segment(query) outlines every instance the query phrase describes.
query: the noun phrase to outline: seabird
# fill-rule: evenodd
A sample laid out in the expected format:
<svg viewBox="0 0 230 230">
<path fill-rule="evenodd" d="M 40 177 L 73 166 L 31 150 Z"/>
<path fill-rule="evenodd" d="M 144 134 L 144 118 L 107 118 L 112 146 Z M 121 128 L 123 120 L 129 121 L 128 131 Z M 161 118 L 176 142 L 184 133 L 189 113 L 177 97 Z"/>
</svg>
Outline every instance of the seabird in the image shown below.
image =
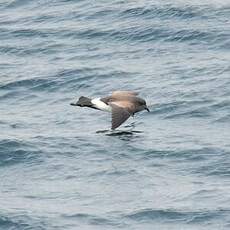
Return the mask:
<svg viewBox="0 0 230 230">
<path fill-rule="evenodd" d="M 106 97 L 100 98 L 91 99 L 87 97 L 81 96 L 77 102 L 75 103 L 71 103 L 70 105 L 74 106 L 87 107 L 103 111 L 111 112 L 112 114 L 112 125 L 111 129 L 115 129 L 118 127 L 127 120 L 130 116 L 134 116 L 134 114 L 138 112 L 143 110 L 147 110 L 149 113 L 149 110 L 144 99 L 137 97 L 138 93 L 137 92 L 127 91 L 114 91 L 111 95 Z"/>
</svg>

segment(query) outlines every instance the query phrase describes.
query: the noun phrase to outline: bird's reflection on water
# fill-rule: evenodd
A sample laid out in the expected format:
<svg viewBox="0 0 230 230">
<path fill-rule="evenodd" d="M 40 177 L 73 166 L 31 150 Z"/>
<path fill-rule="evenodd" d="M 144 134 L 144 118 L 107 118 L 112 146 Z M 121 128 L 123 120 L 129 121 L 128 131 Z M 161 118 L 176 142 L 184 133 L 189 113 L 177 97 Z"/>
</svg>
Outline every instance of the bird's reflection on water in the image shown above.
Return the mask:
<svg viewBox="0 0 230 230">
<path fill-rule="evenodd" d="M 126 128 L 130 128 L 126 130 L 110 130 L 112 129 L 100 130 L 96 131 L 97 134 L 105 134 L 107 136 L 116 136 L 123 140 L 131 140 L 131 138 L 136 138 L 140 135 L 137 135 L 144 132 L 139 130 L 134 130 L 135 126 L 134 128 L 134 123 L 132 123 L 132 124 L 124 126 Z"/>
</svg>

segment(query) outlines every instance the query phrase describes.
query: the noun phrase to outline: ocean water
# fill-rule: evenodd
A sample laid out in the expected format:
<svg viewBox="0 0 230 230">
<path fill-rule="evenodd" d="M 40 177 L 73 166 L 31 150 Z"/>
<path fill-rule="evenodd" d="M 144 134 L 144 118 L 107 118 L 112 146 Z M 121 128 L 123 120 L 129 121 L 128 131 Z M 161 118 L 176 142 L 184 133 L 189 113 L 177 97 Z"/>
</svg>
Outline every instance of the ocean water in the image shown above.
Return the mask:
<svg viewBox="0 0 230 230">
<path fill-rule="evenodd" d="M 0 230 L 31 230 L 121 229 L 220 230 L 230 229 L 230 1 L 207 0 L 203 1 L 173 0 L 96 1 L 86 0 L 0 0 Z M 151 113 L 141 112 L 135 118 L 131 118 L 114 132 L 110 131 L 110 114 L 99 111 L 70 106 L 79 96 L 98 97 L 107 95 L 117 89 L 138 91 L 149 105 Z"/>
</svg>

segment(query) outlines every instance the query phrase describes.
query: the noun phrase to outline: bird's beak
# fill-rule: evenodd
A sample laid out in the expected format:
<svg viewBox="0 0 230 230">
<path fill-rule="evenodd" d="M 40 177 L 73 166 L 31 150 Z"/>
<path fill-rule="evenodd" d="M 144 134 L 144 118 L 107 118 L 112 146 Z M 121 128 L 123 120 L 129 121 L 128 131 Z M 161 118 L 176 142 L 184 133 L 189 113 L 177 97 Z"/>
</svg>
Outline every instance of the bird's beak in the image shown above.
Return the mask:
<svg viewBox="0 0 230 230">
<path fill-rule="evenodd" d="M 75 106 L 79 105 L 76 103 L 70 103 L 70 105 Z"/>
</svg>

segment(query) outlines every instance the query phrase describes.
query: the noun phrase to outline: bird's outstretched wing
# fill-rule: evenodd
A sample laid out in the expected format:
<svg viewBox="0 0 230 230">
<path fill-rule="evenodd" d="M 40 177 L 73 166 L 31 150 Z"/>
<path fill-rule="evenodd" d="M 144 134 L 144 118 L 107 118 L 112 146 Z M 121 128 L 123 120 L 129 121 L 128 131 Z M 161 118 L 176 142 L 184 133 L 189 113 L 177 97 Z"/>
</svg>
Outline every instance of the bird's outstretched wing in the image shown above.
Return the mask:
<svg viewBox="0 0 230 230">
<path fill-rule="evenodd" d="M 124 108 L 118 106 L 114 103 L 110 103 L 110 104 L 112 108 L 112 129 L 116 129 L 118 127 L 129 118 L 131 114 Z"/>
<path fill-rule="evenodd" d="M 116 96 L 114 97 L 119 96 L 137 96 L 138 94 L 138 92 L 128 91 L 114 91 L 112 94 L 112 96 Z"/>
</svg>

